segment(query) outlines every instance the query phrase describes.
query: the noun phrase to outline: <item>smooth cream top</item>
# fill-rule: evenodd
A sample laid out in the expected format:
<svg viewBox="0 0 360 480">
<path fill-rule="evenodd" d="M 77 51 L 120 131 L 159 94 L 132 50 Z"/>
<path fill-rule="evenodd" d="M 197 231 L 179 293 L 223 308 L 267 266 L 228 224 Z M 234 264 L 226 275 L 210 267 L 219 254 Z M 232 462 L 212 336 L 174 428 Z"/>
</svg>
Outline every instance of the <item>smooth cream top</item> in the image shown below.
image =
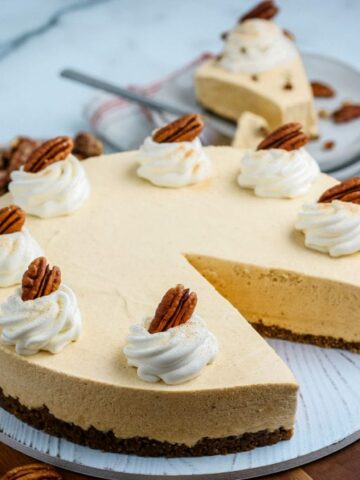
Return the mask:
<svg viewBox="0 0 360 480">
<path fill-rule="evenodd" d="M 267 344 L 240 315 L 186 260 L 185 253 L 208 255 L 237 262 L 293 271 L 304 274 L 360 285 L 360 255 L 335 259 L 305 248 L 303 235 L 295 232 L 294 223 L 303 203 L 316 199 L 327 188 L 335 183 L 334 179 L 321 174 L 305 196 L 295 200 L 263 199 L 239 187 L 236 180 L 243 152 L 229 147 L 205 148 L 214 166 L 214 175 L 210 182 L 177 189 L 161 189 L 137 177 L 136 152 L 95 158 L 82 162 L 92 187 L 92 194 L 85 205 L 71 216 L 47 219 L 28 218 L 28 227 L 41 245 L 50 264 L 60 265 L 63 281 L 72 288 L 77 298 L 83 321 L 83 333 L 79 341 L 67 346 L 60 354 L 53 356 L 44 351 L 30 357 L 18 357 L 20 363 L 32 364 L 86 381 L 140 390 L 182 392 L 246 386 L 258 383 L 295 383 L 291 372 Z M 130 327 L 154 311 L 163 293 L 180 282 L 198 294 L 197 313 L 207 321 L 209 329 L 219 341 L 219 352 L 216 361 L 206 367 L 199 376 L 181 385 L 168 386 L 161 382 L 150 384 L 139 379 L 135 368 L 128 365 L 123 350 Z M 7 288 L 0 290 L 0 302 L 4 301 L 15 290 Z M 1 198 L 0 207 L 13 202 L 10 194 Z M 1 346 L 0 351 L 13 355 L 14 346 Z"/>
</svg>

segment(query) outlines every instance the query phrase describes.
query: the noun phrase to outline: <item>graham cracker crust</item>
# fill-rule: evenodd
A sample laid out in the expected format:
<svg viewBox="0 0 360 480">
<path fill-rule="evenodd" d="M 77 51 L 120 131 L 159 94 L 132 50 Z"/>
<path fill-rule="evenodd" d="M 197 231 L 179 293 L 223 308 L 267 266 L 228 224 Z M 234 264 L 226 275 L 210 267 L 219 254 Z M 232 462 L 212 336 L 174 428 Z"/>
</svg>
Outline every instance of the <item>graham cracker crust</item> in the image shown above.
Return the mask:
<svg viewBox="0 0 360 480">
<path fill-rule="evenodd" d="M 299 334 L 287 329 L 274 326 L 264 325 L 260 319 L 258 322 L 250 322 L 253 327 L 263 336 L 287 340 L 294 342 L 313 344 L 320 347 L 342 349 L 350 351 L 354 353 L 360 353 L 360 342 L 348 342 L 341 338 L 336 338 L 328 336 L 319 336 L 308 334 Z"/>
<path fill-rule="evenodd" d="M 159 441 L 145 437 L 136 437 L 125 439 L 117 438 L 112 431 L 102 432 L 92 427 L 85 431 L 80 427 L 60 420 L 51 414 L 46 406 L 35 409 L 30 409 L 20 403 L 17 399 L 5 395 L 0 387 L 0 407 L 4 409 L 29 425 L 54 436 L 64 438 L 78 444 L 109 452 L 131 454 L 149 457 L 189 457 L 236 453 L 253 449 L 257 447 L 275 444 L 280 441 L 291 439 L 293 431 L 280 428 L 273 432 L 264 430 L 253 433 L 246 433 L 239 436 L 230 436 L 222 438 L 203 438 L 191 447 L 184 444 L 175 444 Z"/>
</svg>

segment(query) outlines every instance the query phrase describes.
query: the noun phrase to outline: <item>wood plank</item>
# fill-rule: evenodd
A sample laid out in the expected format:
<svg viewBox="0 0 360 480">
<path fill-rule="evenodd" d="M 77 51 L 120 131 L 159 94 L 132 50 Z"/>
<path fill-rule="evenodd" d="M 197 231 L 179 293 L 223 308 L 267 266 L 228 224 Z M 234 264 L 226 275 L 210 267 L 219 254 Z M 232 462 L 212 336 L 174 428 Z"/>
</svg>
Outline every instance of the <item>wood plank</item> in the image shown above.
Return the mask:
<svg viewBox="0 0 360 480">
<path fill-rule="evenodd" d="M 273 475 L 265 477 L 262 477 L 263 480 L 267 479 L 272 480 L 313 480 L 303 469 L 298 468 L 278 474 Z"/>
</svg>

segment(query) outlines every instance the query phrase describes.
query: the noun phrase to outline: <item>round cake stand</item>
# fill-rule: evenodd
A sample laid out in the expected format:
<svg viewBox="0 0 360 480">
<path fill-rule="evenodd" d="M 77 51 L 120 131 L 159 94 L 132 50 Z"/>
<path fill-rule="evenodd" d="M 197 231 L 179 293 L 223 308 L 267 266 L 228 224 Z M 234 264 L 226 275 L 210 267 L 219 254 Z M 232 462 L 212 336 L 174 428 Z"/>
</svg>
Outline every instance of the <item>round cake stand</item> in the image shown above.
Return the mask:
<svg viewBox="0 0 360 480">
<path fill-rule="evenodd" d="M 297 344 L 278 340 L 268 341 L 294 373 L 300 385 L 295 433 L 292 439 L 275 445 L 256 449 L 249 452 L 219 456 L 187 458 L 145 458 L 129 455 L 107 453 L 80 446 L 33 429 L 0 408 L 0 441 L 27 455 L 56 466 L 91 476 L 112 479 L 136 478 L 151 477 L 155 479 L 166 476 L 181 479 L 193 476 L 201 478 L 246 479 L 277 472 L 305 464 L 330 454 L 360 439 L 360 356 L 345 351 L 324 349 L 313 346 Z"/>
</svg>

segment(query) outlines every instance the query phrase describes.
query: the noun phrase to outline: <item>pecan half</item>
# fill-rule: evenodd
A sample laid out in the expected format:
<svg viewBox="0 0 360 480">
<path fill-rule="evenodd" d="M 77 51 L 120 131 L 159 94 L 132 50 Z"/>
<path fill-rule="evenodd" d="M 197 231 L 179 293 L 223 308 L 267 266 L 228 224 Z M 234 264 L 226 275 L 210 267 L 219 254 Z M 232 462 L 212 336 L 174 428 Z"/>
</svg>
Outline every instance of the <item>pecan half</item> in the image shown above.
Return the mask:
<svg viewBox="0 0 360 480">
<path fill-rule="evenodd" d="M 334 186 L 325 191 L 320 197 L 318 201 L 320 203 L 330 203 L 334 200 L 340 200 L 344 202 L 349 202 L 357 204 L 360 204 L 360 177 L 352 177 Z"/>
<path fill-rule="evenodd" d="M 19 207 L 15 205 L 10 205 L 1 209 L 0 210 L 0 234 L 7 234 L 21 231 L 25 221 L 26 216 L 24 211 Z"/>
<path fill-rule="evenodd" d="M 23 466 L 13 468 L 2 476 L 0 480 L 62 480 L 62 475 L 51 466 L 39 463 L 32 463 L 34 464 L 21 465 Z"/>
<path fill-rule="evenodd" d="M 24 166 L 24 171 L 34 173 L 39 172 L 51 164 L 65 159 L 71 152 L 73 148 L 73 141 L 68 137 L 63 137 L 59 136 L 45 142 L 33 151 Z"/>
<path fill-rule="evenodd" d="M 193 113 L 183 116 L 159 129 L 154 132 L 153 136 L 153 140 L 158 143 L 174 143 L 194 140 L 200 134 L 203 129 L 204 125 L 200 115 Z"/>
<path fill-rule="evenodd" d="M 334 112 L 333 112 L 332 116 L 333 118 L 336 123 L 342 123 L 346 122 L 351 121 L 360 117 L 360 104 L 344 104 L 344 105 Z"/>
<path fill-rule="evenodd" d="M 261 141 L 256 150 L 270 149 L 271 148 L 283 149 L 289 151 L 299 149 L 307 143 L 309 139 L 307 135 L 302 132 L 302 124 L 295 122 L 285 124 L 269 134 L 265 139 Z"/>
<path fill-rule="evenodd" d="M 95 137 L 95 136 L 90 133 L 86 132 L 79 132 L 74 139 L 74 145 L 72 153 L 80 160 L 82 160 L 90 157 L 99 156 L 103 153 L 103 146 L 102 142 Z"/>
<path fill-rule="evenodd" d="M 329 98 L 335 96 L 335 91 L 333 88 L 326 84 L 322 82 L 316 81 L 311 81 L 310 86 L 311 84 L 312 91 L 314 96 L 316 97 L 320 97 Z"/>
<path fill-rule="evenodd" d="M 257 18 L 268 20 L 272 18 L 278 13 L 279 9 L 272 0 L 266 0 L 261 2 L 252 9 L 242 16 L 239 20 L 240 23 L 246 20 Z"/>
<path fill-rule="evenodd" d="M 50 268 L 45 257 L 38 257 L 30 263 L 27 270 L 24 274 L 22 280 L 22 300 L 24 301 L 31 300 L 51 294 L 59 288 L 61 281 L 61 272 L 59 268 L 55 266 L 51 269 Z"/>
<path fill-rule="evenodd" d="M 8 169 L 10 174 L 13 170 L 17 170 L 26 163 L 33 151 L 41 145 L 41 142 L 33 139 L 29 137 L 25 137 L 19 136 L 13 140 L 9 154 L 10 158 Z"/>
<path fill-rule="evenodd" d="M 197 297 L 196 293 L 192 292 L 179 283 L 175 288 L 169 289 L 163 297 L 155 313 L 155 315 L 149 326 L 149 333 L 154 333 L 163 332 L 186 322 L 190 319 L 197 304 Z"/>
<path fill-rule="evenodd" d="M 0 170 L 0 196 L 6 193 L 7 191 L 7 186 L 9 182 L 10 178 L 8 173 L 7 170 Z"/>
</svg>

